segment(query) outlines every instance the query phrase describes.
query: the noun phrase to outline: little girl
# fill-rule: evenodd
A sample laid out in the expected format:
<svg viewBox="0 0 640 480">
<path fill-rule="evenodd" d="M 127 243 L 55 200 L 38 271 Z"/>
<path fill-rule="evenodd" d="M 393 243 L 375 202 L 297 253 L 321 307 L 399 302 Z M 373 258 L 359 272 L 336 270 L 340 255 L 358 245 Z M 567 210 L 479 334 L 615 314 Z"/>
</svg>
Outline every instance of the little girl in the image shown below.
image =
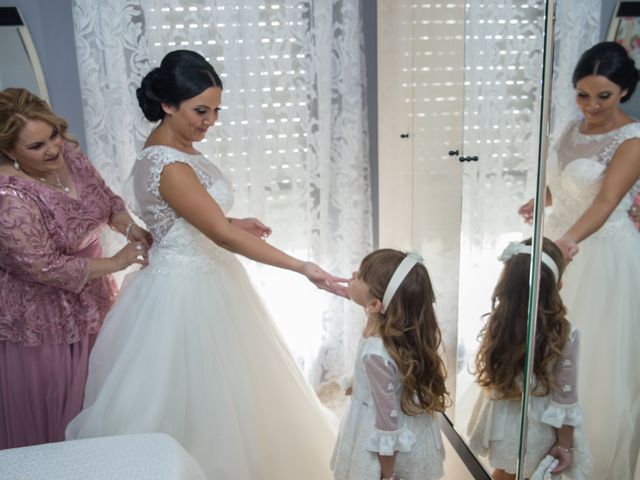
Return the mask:
<svg viewBox="0 0 640 480">
<path fill-rule="evenodd" d="M 415 253 L 406 254 L 390 249 L 381 249 L 367 255 L 349 281 L 348 292 L 350 299 L 363 307 L 367 314 L 367 321 L 358 349 L 352 386 L 352 395 L 348 411 L 343 420 L 331 464 L 335 480 L 376 480 L 380 479 L 429 480 L 442 478 L 444 452 L 438 420 L 435 414 L 444 410 L 448 400 L 445 384 L 445 367 L 438 353 L 441 337 L 433 306 L 434 294 L 429 276 L 420 256 Z"/>
<path fill-rule="evenodd" d="M 551 478 L 540 476 L 542 468 L 556 458 L 551 467 L 547 467 L 547 475 L 563 472 L 573 479 L 588 478 L 591 460 L 582 429 L 582 412 L 578 405 L 576 384 L 579 335 L 566 319 L 566 310 L 560 297 L 561 277 L 565 267 L 562 253 L 553 242 L 544 238 L 541 259 L 540 283 L 533 371 L 534 378 L 529 403 L 527 440 L 524 477 Z M 492 310 L 481 333 L 481 343 L 476 359 L 476 380 L 483 389 L 475 405 L 468 427 L 471 449 L 478 455 L 488 456 L 495 480 L 514 479 L 516 473 L 520 430 L 521 402 L 525 364 L 531 252 L 530 241 L 509 244 L 499 259 L 504 262 L 504 268 L 492 295 Z"/>
</svg>

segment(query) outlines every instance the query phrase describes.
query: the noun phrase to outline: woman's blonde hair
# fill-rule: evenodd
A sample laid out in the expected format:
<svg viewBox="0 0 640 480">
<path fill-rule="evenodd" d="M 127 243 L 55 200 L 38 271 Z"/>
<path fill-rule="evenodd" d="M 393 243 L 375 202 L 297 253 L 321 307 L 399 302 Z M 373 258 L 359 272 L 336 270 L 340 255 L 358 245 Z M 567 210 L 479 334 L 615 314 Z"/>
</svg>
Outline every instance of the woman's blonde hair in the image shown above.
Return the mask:
<svg viewBox="0 0 640 480">
<path fill-rule="evenodd" d="M 409 272 L 400 285 L 386 309 L 385 314 L 379 316 L 378 332 L 386 348 L 399 369 L 404 389 L 401 400 L 401 408 L 406 415 L 416 415 L 423 412 L 431 413 L 444 410 L 448 405 L 448 392 L 445 385 L 446 369 L 438 351 L 441 343 L 441 334 L 433 307 L 435 296 L 427 270 L 423 264 L 418 263 Z M 362 261 L 359 272 L 361 278 L 375 298 L 382 299 L 386 288 L 394 272 L 407 254 L 391 249 L 380 249 L 369 254 Z"/>
<path fill-rule="evenodd" d="M 492 296 L 492 309 L 488 316 L 488 320 L 480 333 L 481 342 L 476 358 L 476 379 L 482 387 L 490 389 L 503 399 L 514 399 L 522 396 L 522 384 L 526 358 L 527 324 L 529 293 L 529 277 L 531 256 L 526 254 L 517 254 L 506 261 L 504 267 Z M 559 284 L 565 268 L 565 263 L 561 251 L 551 240 L 543 238 L 543 251 L 549 255 L 557 265 L 560 277 L 556 279 L 551 269 L 542 263 L 540 274 L 540 283 L 533 370 L 537 384 L 534 394 L 541 396 L 547 395 L 554 384 L 551 367 L 560 357 L 570 333 L 570 325 L 566 318 L 566 310 L 561 298 Z M 522 242 L 529 245 L 531 241 Z"/>
<path fill-rule="evenodd" d="M 19 133 L 27 122 L 33 120 L 42 120 L 58 130 L 63 139 L 78 145 L 77 141 L 67 134 L 68 122 L 54 114 L 46 102 L 26 89 L 18 88 L 7 88 L 0 92 L 0 154 L 14 149 Z"/>
</svg>

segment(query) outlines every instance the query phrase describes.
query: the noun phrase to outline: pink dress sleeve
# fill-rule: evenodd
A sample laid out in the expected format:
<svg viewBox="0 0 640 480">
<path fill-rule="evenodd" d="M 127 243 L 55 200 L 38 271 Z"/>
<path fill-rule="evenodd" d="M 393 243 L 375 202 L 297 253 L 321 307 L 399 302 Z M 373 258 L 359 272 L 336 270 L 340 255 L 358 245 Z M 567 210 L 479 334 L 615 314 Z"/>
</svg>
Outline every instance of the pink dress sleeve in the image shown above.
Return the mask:
<svg viewBox="0 0 640 480">
<path fill-rule="evenodd" d="M 127 212 L 127 208 L 126 204 L 122 198 L 114 193 L 108 186 L 86 155 L 78 148 L 71 144 L 67 144 L 68 155 L 78 164 L 82 170 L 81 174 L 89 178 L 83 179 L 85 183 L 92 183 L 103 192 L 108 197 L 111 214 L 109 221 L 110 224 L 114 216 L 123 212 Z"/>
<path fill-rule="evenodd" d="M 89 279 L 89 259 L 80 257 L 66 255 L 58 249 L 49 234 L 37 204 L 21 191 L 6 188 L 0 195 L 0 268 L 20 280 L 44 284 L 76 293 L 80 292 Z"/>
</svg>

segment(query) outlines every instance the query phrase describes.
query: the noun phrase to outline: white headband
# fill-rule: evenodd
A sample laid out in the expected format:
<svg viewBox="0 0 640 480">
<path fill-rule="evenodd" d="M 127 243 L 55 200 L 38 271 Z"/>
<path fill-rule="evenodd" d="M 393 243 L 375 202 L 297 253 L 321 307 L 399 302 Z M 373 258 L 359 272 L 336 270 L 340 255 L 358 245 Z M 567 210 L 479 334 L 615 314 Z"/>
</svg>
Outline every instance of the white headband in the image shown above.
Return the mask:
<svg viewBox="0 0 640 480">
<path fill-rule="evenodd" d="M 387 286 L 383 296 L 381 313 L 384 314 L 397 290 L 400 285 L 409 272 L 417 263 L 421 263 L 423 259 L 416 251 L 410 251 L 397 267 L 392 276 Z"/>
<path fill-rule="evenodd" d="M 522 253 L 531 255 L 532 251 L 532 246 L 523 244 L 518 242 L 511 242 L 497 259 L 505 262 L 515 255 Z M 541 255 L 541 260 L 552 272 L 557 283 L 559 279 L 559 270 L 553 259 L 546 253 L 542 250 Z"/>
</svg>

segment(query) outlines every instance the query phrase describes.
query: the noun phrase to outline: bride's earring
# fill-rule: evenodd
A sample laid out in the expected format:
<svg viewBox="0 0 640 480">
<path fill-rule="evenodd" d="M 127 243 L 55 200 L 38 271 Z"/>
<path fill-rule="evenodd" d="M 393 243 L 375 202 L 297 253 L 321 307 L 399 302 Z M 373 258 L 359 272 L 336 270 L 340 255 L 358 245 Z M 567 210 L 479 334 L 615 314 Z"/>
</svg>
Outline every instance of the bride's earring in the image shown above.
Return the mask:
<svg viewBox="0 0 640 480">
<path fill-rule="evenodd" d="M 13 165 L 16 170 L 20 170 L 20 166 L 15 158 L 13 161 Z"/>
</svg>

